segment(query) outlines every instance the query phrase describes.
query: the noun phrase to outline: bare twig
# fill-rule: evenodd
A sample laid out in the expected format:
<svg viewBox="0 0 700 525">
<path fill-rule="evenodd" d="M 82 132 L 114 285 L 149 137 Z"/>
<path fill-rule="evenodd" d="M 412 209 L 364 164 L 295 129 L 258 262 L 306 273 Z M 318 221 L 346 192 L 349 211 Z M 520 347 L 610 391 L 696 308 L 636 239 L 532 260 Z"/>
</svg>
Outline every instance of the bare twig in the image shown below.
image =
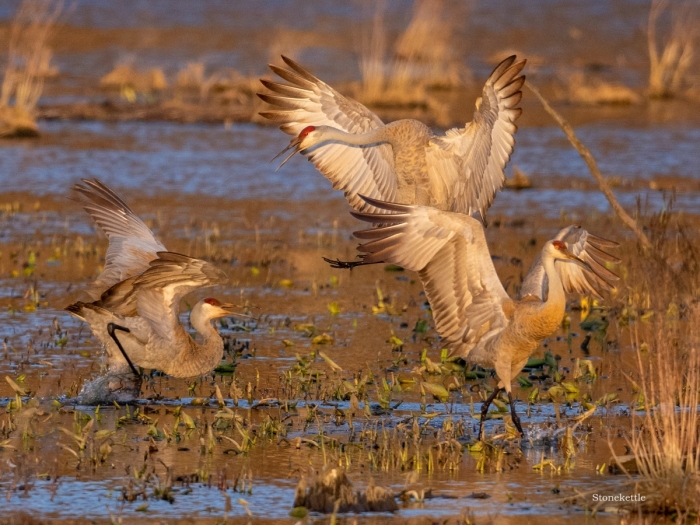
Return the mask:
<svg viewBox="0 0 700 525">
<path fill-rule="evenodd" d="M 581 156 L 586 163 L 592 176 L 596 181 L 600 189 L 605 196 L 613 210 L 623 222 L 636 236 L 641 244 L 647 249 L 651 249 L 652 245 L 648 238 L 638 223 L 625 210 L 618 201 L 608 183 L 602 175 L 593 156 L 586 146 L 579 140 L 570 124 L 553 108 L 549 104 L 539 91 L 529 81 L 525 84 L 536 96 L 540 101 L 545 109 L 554 119 L 559 125 L 566 135 L 568 139 Z"/>
</svg>

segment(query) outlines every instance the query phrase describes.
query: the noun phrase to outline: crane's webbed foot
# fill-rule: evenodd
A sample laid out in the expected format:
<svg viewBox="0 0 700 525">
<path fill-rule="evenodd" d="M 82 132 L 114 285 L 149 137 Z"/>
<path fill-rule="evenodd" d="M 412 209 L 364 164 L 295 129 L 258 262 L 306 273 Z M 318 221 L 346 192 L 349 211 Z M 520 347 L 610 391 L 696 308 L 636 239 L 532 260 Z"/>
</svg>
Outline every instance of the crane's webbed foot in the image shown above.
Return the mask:
<svg viewBox="0 0 700 525">
<path fill-rule="evenodd" d="M 140 374 L 128 356 L 119 340 L 116 335 L 115 330 L 120 330 L 124 332 L 130 333 L 130 329 L 114 323 L 110 322 L 107 326 L 108 333 L 115 343 L 124 357 L 132 371 L 136 377 L 140 378 Z"/>
<path fill-rule="evenodd" d="M 332 268 L 341 269 L 352 269 L 358 266 L 364 265 L 369 263 L 365 263 L 363 260 L 355 261 L 342 261 L 338 259 L 333 260 L 325 257 L 323 257 L 323 260 L 328 263 L 329 263 Z"/>
<path fill-rule="evenodd" d="M 488 409 L 501 390 L 501 388 L 497 387 L 493 390 L 491 395 L 482 403 L 481 410 L 481 414 L 479 428 L 479 439 L 483 441 L 483 427 L 484 421 L 488 413 Z"/>
<path fill-rule="evenodd" d="M 508 392 L 508 396 L 511 409 L 511 414 L 512 420 L 516 428 L 519 432 L 522 437 L 524 434 L 520 420 L 520 419 L 516 412 L 514 401 L 513 397 L 511 392 Z"/>
</svg>

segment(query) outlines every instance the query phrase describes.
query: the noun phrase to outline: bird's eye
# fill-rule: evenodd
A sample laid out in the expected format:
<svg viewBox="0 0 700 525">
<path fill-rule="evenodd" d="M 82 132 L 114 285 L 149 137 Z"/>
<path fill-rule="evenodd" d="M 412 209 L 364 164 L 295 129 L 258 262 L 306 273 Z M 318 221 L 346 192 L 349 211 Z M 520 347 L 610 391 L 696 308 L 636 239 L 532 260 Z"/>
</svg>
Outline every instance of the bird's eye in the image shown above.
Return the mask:
<svg viewBox="0 0 700 525">
<path fill-rule="evenodd" d="M 567 251 L 567 248 L 565 243 L 561 241 L 557 240 L 556 240 L 552 242 L 552 244 L 553 246 L 560 251 Z"/>
<path fill-rule="evenodd" d="M 222 304 L 217 299 L 213 298 L 208 298 L 203 301 L 206 303 L 213 306 L 219 306 Z"/>
</svg>

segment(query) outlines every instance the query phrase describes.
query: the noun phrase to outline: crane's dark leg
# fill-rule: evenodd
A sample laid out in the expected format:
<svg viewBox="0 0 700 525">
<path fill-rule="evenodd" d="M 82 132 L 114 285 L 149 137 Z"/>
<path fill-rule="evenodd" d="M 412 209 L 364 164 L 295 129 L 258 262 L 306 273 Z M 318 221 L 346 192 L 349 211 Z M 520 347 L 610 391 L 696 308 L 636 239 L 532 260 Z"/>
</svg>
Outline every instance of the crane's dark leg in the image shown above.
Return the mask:
<svg viewBox="0 0 700 525">
<path fill-rule="evenodd" d="M 498 387 L 495 387 L 491 395 L 482 403 L 481 411 L 481 415 L 479 427 L 479 439 L 482 440 L 483 438 L 483 425 L 490 406 L 493 401 L 497 396 L 502 389 Z"/>
<path fill-rule="evenodd" d="M 511 392 L 508 392 L 508 396 L 511 409 L 511 416 L 514 424 L 517 429 L 520 433 L 521 436 L 525 436 L 521 425 L 520 419 L 517 414 L 515 408 L 514 400 Z"/>
<path fill-rule="evenodd" d="M 130 333 L 130 329 L 110 322 L 107 326 L 107 331 L 111 338 L 112 338 L 124 357 L 134 374 L 139 378 L 141 377 L 138 371 L 128 356 L 123 347 L 121 343 L 118 339 L 116 335 L 115 330 L 120 330 L 125 332 Z"/>
</svg>

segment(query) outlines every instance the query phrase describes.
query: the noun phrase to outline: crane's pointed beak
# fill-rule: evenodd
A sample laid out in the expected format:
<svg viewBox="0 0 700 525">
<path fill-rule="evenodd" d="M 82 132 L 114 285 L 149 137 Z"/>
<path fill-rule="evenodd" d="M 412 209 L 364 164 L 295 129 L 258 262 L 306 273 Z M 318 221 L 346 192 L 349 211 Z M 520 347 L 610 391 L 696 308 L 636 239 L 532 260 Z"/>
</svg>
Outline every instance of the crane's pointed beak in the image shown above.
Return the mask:
<svg viewBox="0 0 700 525">
<path fill-rule="evenodd" d="M 586 270 L 593 272 L 593 270 L 589 264 L 577 256 L 568 251 L 565 253 L 567 260 L 570 260 L 579 266 Z"/>
<path fill-rule="evenodd" d="M 253 317 L 248 315 L 237 312 L 236 310 L 243 307 L 243 306 L 230 303 L 226 303 L 219 306 L 221 313 L 220 317 L 234 316 L 246 318 L 253 319 Z"/>
<path fill-rule="evenodd" d="M 291 149 L 293 150 L 281 163 L 276 169 L 276 171 L 280 169 L 286 162 L 298 152 L 300 151 L 300 146 L 301 142 L 297 136 L 291 140 L 289 145 L 274 157 L 270 162 L 274 161 L 281 156 Z"/>
</svg>

